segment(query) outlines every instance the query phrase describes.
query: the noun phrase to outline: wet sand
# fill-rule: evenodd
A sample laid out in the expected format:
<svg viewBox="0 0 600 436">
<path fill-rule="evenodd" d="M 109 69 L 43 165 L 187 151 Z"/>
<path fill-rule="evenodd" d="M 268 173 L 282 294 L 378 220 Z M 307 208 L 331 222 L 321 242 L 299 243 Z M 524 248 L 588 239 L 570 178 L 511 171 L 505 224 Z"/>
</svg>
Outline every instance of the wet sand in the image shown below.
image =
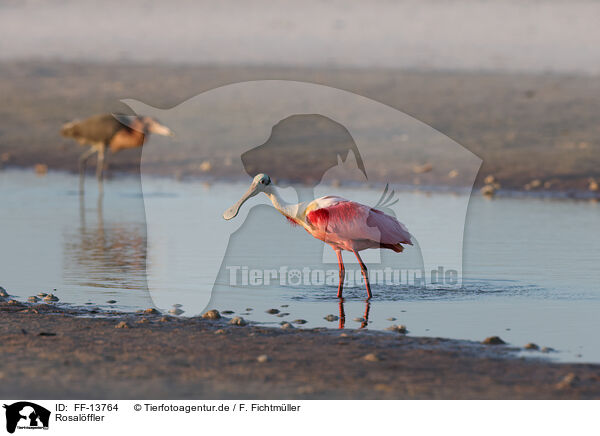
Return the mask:
<svg viewBox="0 0 600 436">
<path fill-rule="evenodd" d="M 517 357 L 519 349 L 504 345 L 488 345 L 465 341 L 407 336 L 397 333 L 350 330 L 296 329 L 292 330 L 230 325 L 227 319 L 180 318 L 149 313 L 127 314 L 115 312 L 94 313 L 64 306 L 11 301 L 7 298 L 0 302 L 0 333 L 3 339 L 1 345 L 0 394 L 3 398 L 104 399 L 164 398 L 224 399 L 243 398 L 276 399 L 569 399 L 600 398 L 600 365 L 582 364 L 556 364 L 545 360 Z M 126 323 L 128 328 L 115 328 L 122 323 Z"/>
</svg>

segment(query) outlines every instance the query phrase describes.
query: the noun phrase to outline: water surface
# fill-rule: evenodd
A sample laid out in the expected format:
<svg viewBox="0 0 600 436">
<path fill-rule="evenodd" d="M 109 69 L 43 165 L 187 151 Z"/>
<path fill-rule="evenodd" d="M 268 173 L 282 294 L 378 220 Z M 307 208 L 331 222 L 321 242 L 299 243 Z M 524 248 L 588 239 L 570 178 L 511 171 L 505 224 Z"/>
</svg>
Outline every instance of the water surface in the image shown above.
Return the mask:
<svg viewBox="0 0 600 436">
<path fill-rule="evenodd" d="M 594 334 L 600 327 L 597 314 L 600 307 L 600 271 L 597 267 L 600 233 L 598 229 L 600 207 L 594 203 L 559 200 L 501 198 L 491 201 L 475 196 L 469 205 L 464 242 L 464 281 L 461 289 L 374 285 L 372 302 L 367 303 L 361 282 L 346 287 L 343 307 L 335 296 L 336 286 L 324 284 L 311 286 L 291 285 L 248 286 L 229 282 L 227 269 L 221 272 L 215 284 L 207 265 L 222 260 L 202 259 L 194 249 L 186 250 L 183 268 L 195 271 L 193 278 L 159 287 L 176 302 L 174 288 L 193 293 L 214 290 L 209 307 L 233 311 L 250 320 L 274 326 L 283 321 L 307 320 L 297 328 L 319 327 L 340 328 L 340 320 L 326 321 L 324 316 L 345 314 L 344 328 L 384 329 L 392 324 L 406 324 L 409 334 L 479 340 L 495 334 L 516 347 L 532 342 L 559 350 L 546 356 L 563 361 L 600 362 L 600 344 Z M 0 242 L 0 285 L 21 299 L 53 288 L 64 303 L 130 310 L 146 308 L 167 301 L 160 295 L 151 295 L 147 286 L 148 280 L 160 283 L 160 270 L 170 263 L 161 253 L 168 253 L 173 239 L 154 234 L 151 249 L 147 248 L 146 217 L 139 179 L 132 177 L 106 181 L 103 201 L 99 202 L 94 180 L 90 179 L 85 197 L 81 199 L 76 190 L 77 176 L 55 172 L 39 178 L 28 171 L 7 170 L 0 172 Z M 278 220 L 266 227 L 259 224 L 277 214 L 271 207 L 262 204 L 229 242 L 228 264 L 267 265 L 277 262 L 299 267 L 328 263 L 326 250 L 322 259 L 308 256 L 319 243 L 300 229 Z M 175 212 L 179 208 L 207 208 L 195 198 L 211 199 L 216 214 L 224 210 L 229 195 L 240 194 L 248 187 L 244 184 L 230 183 L 181 182 L 156 178 L 143 187 L 146 199 L 159 200 L 162 210 Z M 422 206 L 432 201 L 453 206 L 452 194 L 399 193 L 400 205 Z M 401 254 L 382 255 L 382 262 L 409 267 L 422 266 L 418 245 Z M 379 196 L 380 190 L 346 189 L 343 196 L 361 201 Z M 192 236 L 200 223 L 192 218 L 167 231 Z M 264 312 L 272 307 L 290 315 L 280 317 Z M 282 241 L 300 241 L 281 254 Z M 184 315 L 194 315 L 196 310 L 183 306 Z M 351 262 L 346 269 L 357 268 Z"/>
</svg>

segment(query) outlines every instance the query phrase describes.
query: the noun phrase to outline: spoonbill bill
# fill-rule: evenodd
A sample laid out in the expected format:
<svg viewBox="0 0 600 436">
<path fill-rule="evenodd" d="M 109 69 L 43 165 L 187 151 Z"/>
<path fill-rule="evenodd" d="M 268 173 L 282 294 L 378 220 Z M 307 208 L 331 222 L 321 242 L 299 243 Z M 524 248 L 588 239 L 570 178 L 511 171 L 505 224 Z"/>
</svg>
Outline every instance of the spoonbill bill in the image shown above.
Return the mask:
<svg viewBox="0 0 600 436">
<path fill-rule="evenodd" d="M 401 253 L 404 248 L 402 244 L 412 245 L 411 236 L 406 227 L 395 218 L 371 207 L 336 196 L 327 196 L 296 204 L 288 204 L 281 198 L 268 175 L 259 173 L 253 180 L 247 192 L 232 206 L 223 213 L 223 219 L 230 220 L 237 215 L 241 206 L 249 199 L 262 192 L 268 196 L 274 207 L 292 223 L 301 226 L 314 237 L 330 245 L 336 253 L 339 266 L 339 280 L 337 297 L 342 298 L 345 270 L 341 250 L 352 251 L 359 262 L 369 300 L 372 296 L 367 269 L 358 252 L 370 248 L 386 248 Z M 384 200 L 387 190 L 387 186 L 378 204 L 390 201 L 393 192 Z"/>
<path fill-rule="evenodd" d="M 113 154 L 125 149 L 141 147 L 145 140 L 146 135 L 153 133 L 165 136 L 173 136 L 172 130 L 150 117 L 144 116 L 130 116 L 115 114 L 103 114 L 90 117 L 81 121 L 77 120 L 64 124 L 61 129 L 61 134 L 77 141 L 82 145 L 91 146 L 79 157 L 80 191 L 83 192 L 84 175 L 87 161 L 94 153 L 98 154 L 96 172 L 97 179 L 101 183 L 103 179 L 103 174 L 108 165 L 108 161 L 104 162 L 107 149 Z"/>
</svg>

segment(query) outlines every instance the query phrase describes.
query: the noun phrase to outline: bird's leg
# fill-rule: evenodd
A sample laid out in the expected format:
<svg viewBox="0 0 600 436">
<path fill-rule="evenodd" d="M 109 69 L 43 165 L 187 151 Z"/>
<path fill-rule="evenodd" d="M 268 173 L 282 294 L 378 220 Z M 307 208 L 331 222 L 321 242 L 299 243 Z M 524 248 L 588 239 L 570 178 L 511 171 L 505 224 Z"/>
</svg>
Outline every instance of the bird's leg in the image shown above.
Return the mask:
<svg viewBox="0 0 600 436">
<path fill-rule="evenodd" d="M 79 161 L 80 184 L 80 193 L 83 193 L 84 187 L 84 181 L 86 165 L 87 161 L 91 155 L 95 153 L 97 150 L 93 148 L 91 148 L 87 150 L 80 156 Z"/>
<path fill-rule="evenodd" d="M 344 302 L 343 298 L 340 298 L 339 301 L 339 329 L 344 329 L 345 323 L 345 319 Z"/>
<path fill-rule="evenodd" d="M 105 178 L 108 170 L 110 157 L 112 153 L 109 152 L 107 148 L 104 158 L 103 175 Z M 110 175 L 109 178 L 110 180 Z"/>
<path fill-rule="evenodd" d="M 339 274 L 339 280 L 337 297 L 342 299 L 344 281 L 345 277 L 345 267 L 343 261 L 342 254 L 340 250 L 336 250 L 337 258 L 338 258 Z"/>
<path fill-rule="evenodd" d="M 364 320 L 361 324 L 361 327 L 359 328 L 364 328 L 367 326 L 368 322 L 369 315 L 370 309 L 370 302 L 368 298 L 366 301 L 365 311 L 364 316 L 363 315 Z"/>
<path fill-rule="evenodd" d="M 372 298 L 372 294 L 371 292 L 370 285 L 368 277 L 368 271 L 358 252 L 357 251 L 353 251 L 360 264 L 361 270 L 365 283 L 368 296 L 367 300 L 368 299 Z"/>
<path fill-rule="evenodd" d="M 104 145 L 103 145 L 98 148 L 98 152 L 96 172 L 96 176 L 99 184 L 99 189 L 101 194 L 103 191 L 103 175 L 104 163 L 105 149 Z"/>
</svg>

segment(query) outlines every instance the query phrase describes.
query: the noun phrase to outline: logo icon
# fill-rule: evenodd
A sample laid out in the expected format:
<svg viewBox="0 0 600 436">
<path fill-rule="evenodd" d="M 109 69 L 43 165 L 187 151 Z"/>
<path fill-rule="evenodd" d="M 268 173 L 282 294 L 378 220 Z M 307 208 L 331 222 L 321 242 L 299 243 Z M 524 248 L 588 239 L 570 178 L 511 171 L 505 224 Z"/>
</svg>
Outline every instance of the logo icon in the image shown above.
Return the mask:
<svg viewBox="0 0 600 436">
<path fill-rule="evenodd" d="M 48 429 L 50 416 L 50 411 L 43 407 L 31 402 L 22 401 L 8 405 L 4 405 L 6 416 L 6 428 L 9 433 L 14 433 L 17 428 L 22 429 Z"/>
</svg>

